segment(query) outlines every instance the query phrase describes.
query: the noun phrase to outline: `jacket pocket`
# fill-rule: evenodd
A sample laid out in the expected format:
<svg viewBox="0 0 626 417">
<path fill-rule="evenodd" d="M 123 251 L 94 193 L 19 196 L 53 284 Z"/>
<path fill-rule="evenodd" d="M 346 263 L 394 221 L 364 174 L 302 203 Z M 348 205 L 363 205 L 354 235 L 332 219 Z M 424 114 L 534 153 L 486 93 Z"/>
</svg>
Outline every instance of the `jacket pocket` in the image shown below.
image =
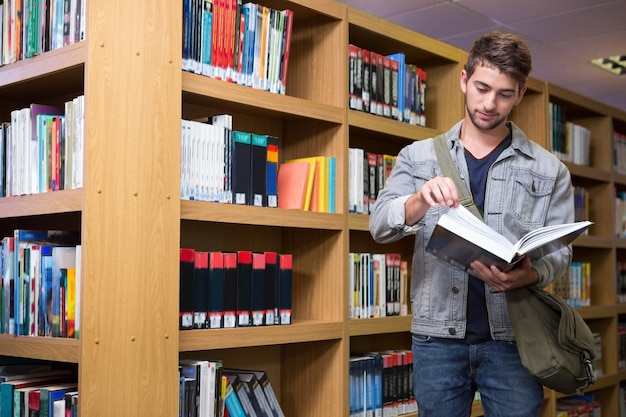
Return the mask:
<svg viewBox="0 0 626 417">
<path fill-rule="evenodd" d="M 513 180 L 510 203 L 512 212 L 524 229 L 533 229 L 544 225 L 551 196 L 555 183 L 555 179 L 542 176 L 528 169 L 514 169 L 512 173 Z"/>
</svg>

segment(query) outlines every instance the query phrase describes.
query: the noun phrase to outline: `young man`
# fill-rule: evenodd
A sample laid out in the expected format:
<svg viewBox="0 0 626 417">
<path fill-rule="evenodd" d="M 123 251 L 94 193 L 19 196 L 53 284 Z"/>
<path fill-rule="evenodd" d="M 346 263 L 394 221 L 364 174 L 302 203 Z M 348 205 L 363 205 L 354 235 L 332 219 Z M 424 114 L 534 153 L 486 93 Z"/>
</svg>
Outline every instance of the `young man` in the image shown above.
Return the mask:
<svg viewBox="0 0 626 417">
<path fill-rule="evenodd" d="M 416 235 L 411 277 L 412 333 L 414 360 L 414 391 L 418 404 L 420 417 L 469 417 L 475 389 L 481 394 L 485 416 L 538 417 L 543 397 L 542 387 L 525 369 L 520 360 L 507 310 L 505 292 L 509 289 L 526 286 L 544 287 L 564 273 L 571 260 L 571 246 L 532 262 L 527 259 L 518 267 L 506 273 L 476 261 L 471 264 L 472 273 L 468 274 L 426 252 L 425 248 L 440 216 L 450 208 L 459 205 L 458 192 L 452 179 L 443 176 L 435 154 L 432 138 L 407 145 L 399 154 L 395 168 L 378 197 L 370 217 L 370 232 L 378 243 L 394 242 L 408 235 Z M 515 35 L 491 32 L 475 41 L 460 77 L 460 85 L 465 97 L 465 117 L 446 133 L 447 145 L 456 166 L 487 224 L 513 242 L 532 229 L 546 225 L 574 222 L 574 207 L 570 174 L 564 165 L 550 153 L 531 140 L 513 123 L 507 120 L 512 109 L 520 103 L 526 90 L 525 83 L 532 66 L 530 53 L 524 41 Z"/>
</svg>

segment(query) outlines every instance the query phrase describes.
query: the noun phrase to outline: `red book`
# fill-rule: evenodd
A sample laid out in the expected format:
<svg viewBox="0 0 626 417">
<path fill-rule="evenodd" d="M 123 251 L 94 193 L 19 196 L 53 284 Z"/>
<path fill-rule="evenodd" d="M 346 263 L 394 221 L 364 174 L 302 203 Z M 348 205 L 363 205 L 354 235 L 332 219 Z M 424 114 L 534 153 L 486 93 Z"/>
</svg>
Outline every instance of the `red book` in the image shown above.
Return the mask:
<svg viewBox="0 0 626 417">
<path fill-rule="evenodd" d="M 224 327 L 223 323 L 225 291 L 224 284 L 224 254 L 220 252 L 210 252 L 209 257 L 209 283 L 208 292 L 209 302 L 208 307 L 209 313 L 209 328 L 219 328 Z"/>
<path fill-rule="evenodd" d="M 237 290 L 237 253 L 223 253 L 224 279 L 224 290 L 223 313 L 223 327 L 228 328 L 232 328 L 236 326 Z"/>
<path fill-rule="evenodd" d="M 195 250 L 191 248 L 180 248 L 180 278 L 179 301 L 179 328 L 182 330 L 193 328 L 193 321 L 194 299 L 193 295 L 194 291 L 194 276 L 195 254 Z"/>
<path fill-rule="evenodd" d="M 208 328 L 208 313 L 209 307 L 208 303 L 209 295 L 209 252 L 197 251 L 196 250 L 194 260 L 193 293 L 193 328 L 200 329 Z"/>
<path fill-rule="evenodd" d="M 264 253 L 253 253 L 252 256 L 251 291 L 251 324 L 254 326 L 260 326 L 265 324 L 265 310 L 266 312 L 265 300 L 266 262 Z"/>
<path fill-rule="evenodd" d="M 280 165 L 277 178 L 278 198 L 278 208 L 295 209 L 305 210 L 305 202 L 308 190 L 310 166 L 309 162 L 293 162 L 291 163 L 284 163 Z"/>
<path fill-rule="evenodd" d="M 292 254 L 280 254 L 278 258 L 279 262 L 279 305 L 280 325 L 286 325 L 291 324 L 292 306 Z"/>
<path fill-rule="evenodd" d="M 279 93 L 285 94 L 286 90 L 287 76 L 288 67 L 290 51 L 290 47 L 291 37 L 293 22 L 294 15 L 292 10 L 287 9 L 282 11 L 284 15 L 283 49 L 281 66 L 280 73 L 280 89 Z"/>
<path fill-rule="evenodd" d="M 264 325 L 270 325 L 279 324 L 278 299 L 277 297 L 278 293 L 278 260 L 277 253 L 269 251 L 265 253 L 265 316 Z"/>
<path fill-rule="evenodd" d="M 252 280 L 252 252 L 250 251 L 242 250 L 237 252 L 237 291 L 236 289 L 237 297 L 236 311 L 237 317 L 236 327 L 246 327 L 250 325 L 251 321 L 251 302 Z"/>
</svg>

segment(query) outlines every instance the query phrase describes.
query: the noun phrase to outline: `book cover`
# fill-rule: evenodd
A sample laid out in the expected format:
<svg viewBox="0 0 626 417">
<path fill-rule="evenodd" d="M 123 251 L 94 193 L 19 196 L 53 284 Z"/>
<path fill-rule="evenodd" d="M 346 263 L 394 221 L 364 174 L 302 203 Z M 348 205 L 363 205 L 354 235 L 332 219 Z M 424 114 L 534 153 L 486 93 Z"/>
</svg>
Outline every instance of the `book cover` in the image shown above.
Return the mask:
<svg viewBox="0 0 626 417">
<path fill-rule="evenodd" d="M 247 205 L 250 203 L 251 175 L 251 134 L 246 132 L 236 131 L 232 131 L 232 153 L 231 158 L 232 164 L 232 186 L 233 198 L 232 203 L 242 205 Z"/>
<path fill-rule="evenodd" d="M 227 252 L 223 254 L 224 276 L 224 292 L 223 307 L 224 311 L 223 316 L 223 327 L 228 328 L 232 328 L 236 327 L 237 319 L 237 253 L 231 252 Z"/>
<path fill-rule="evenodd" d="M 237 315 L 237 327 L 245 327 L 250 325 L 251 321 L 251 306 L 252 284 L 252 274 L 253 270 L 252 265 L 252 251 L 241 250 L 237 252 L 237 305 L 236 309 Z"/>
<path fill-rule="evenodd" d="M 292 254 L 281 254 L 278 256 L 279 266 L 279 307 L 280 325 L 286 325 L 291 324 L 292 306 Z"/>
<path fill-rule="evenodd" d="M 541 227 L 528 233 L 514 243 L 509 242 L 505 237 L 497 233 L 463 206 L 450 209 L 441 216 L 427 245 L 426 250 L 446 261 L 463 270 L 468 270 L 471 262 L 477 259 L 486 265 L 494 265 L 503 271 L 511 270 L 525 255 L 536 259 L 566 246 L 591 226 L 593 222 L 587 221 Z"/>
<path fill-rule="evenodd" d="M 267 206 L 266 184 L 267 180 L 267 160 L 268 156 L 267 135 L 251 134 L 251 138 L 250 185 L 250 195 L 249 204 L 254 206 L 265 207 Z"/>
<path fill-rule="evenodd" d="M 209 253 L 204 251 L 195 251 L 194 257 L 193 286 L 193 328 L 200 329 L 208 328 L 209 296 Z"/>
<path fill-rule="evenodd" d="M 309 192 L 309 183 L 312 188 L 312 181 L 309 181 L 311 169 L 309 162 L 295 162 L 291 163 L 282 163 L 279 168 L 277 180 L 278 202 L 278 207 L 286 209 L 296 209 L 305 210 L 306 197 Z"/>
<path fill-rule="evenodd" d="M 405 107 L 406 73 L 406 61 L 405 54 L 402 52 L 387 55 L 387 57 L 397 62 L 397 73 L 395 83 L 395 95 L 396 109 L 395 118 L 401 121 L 404 119 Z"/>
<path fill-rule="evenodd" d="M 252 254 L 251 291 L 251 324 L 254 326 L 260 326 L 265 324 L 265 319 L 266 305 L 265 301 L 266 269 L 266 255 L 263 253 L 255 253 Z"/>
<path fill-rule="evenodd" d="M 269 135 L 267 138 L 267 152 L 266 159 L 267 157 L 266 174 L 266 191 L 267 207 L 278 207 L 278 187 L 277 183 L 278 169 L 278 156 L 279 152 L 278 143 L 278 137 Z"/>
<path fill-rule="evenodd" d="M 225 292 L 224 259 L 224 254 L 220 252 L 209 252 L 209 273 L 208 296 L 208 316 L 209 328 L 219 328 L 224 327 L 223 321 L 224 311 Z"/>
<path fill-rule="evenodd" d="M 180 277 L 179 304 L 179 328 L 182 330 L 193 329 L 194 291 L 194 274 L 195 250 L 191 248 L 180 248 L 180 267 L 179 271 Z"/>
</svg>

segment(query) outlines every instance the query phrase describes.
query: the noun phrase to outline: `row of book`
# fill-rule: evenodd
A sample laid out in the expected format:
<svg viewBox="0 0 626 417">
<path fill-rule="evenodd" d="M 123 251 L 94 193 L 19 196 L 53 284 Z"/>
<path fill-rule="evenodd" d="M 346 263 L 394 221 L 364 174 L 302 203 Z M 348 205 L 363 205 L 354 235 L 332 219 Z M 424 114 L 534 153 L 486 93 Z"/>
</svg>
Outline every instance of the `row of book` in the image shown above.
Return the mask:
<svg viewBox="0 0 626 417">
<path fill-rule="evenodd" d="M 566 109 L 562 106 L 551 102 L 549 105 L 549 130 L 552 136 L 548 142 L 548 149 L 561 160 L 579 165 L 588 166 L 590 162 L 590 151 L 591 133 L 589 129 L 583 126 L 567 121 Z"/>
<path fill-rule="evenodd" d="M 350 109 L 361 111 L 397 120 L 414 125 L 426 126 L 425 102 L 426 82 L 426 72 L 416 65 L 406 62 L 406 55 L 402 52 L 385 55 L 355 45 L 349 44 L 349 88 L 348 101 Z"/>
<path fill-rule="evenodd" d="M 358 253 L 350 252 L 349 257 L 349 319 L 356 319 L 373 318 L 400 315 L 404 316 L 408 315 L 408 262 L 401 259 L 400 253 Z"/>
<path fill-rule="evenodd" d="M 292 255 L 273 252 L 260 253 L 244 250 L 233 252 L 209 252 L 196 250 L 192 248 L 180 248 L 180 330 L 244 327 L 251 326 L 291 325 L 292 301 Z"/>
<path fill-rule="evenodd" d="M 46 364 L 23 363 L 19 364 L 3 365 L 0 369 L 0 417 L 26 416 L 53 417 L 78 416 L 78 387 L 76 374 L 71 369 L 63 368 L 54 368 Z"/>
<path fill-rule="evenodd" d="M 0 321 L 1 332 L 7 334 L 34 336 L 43 336 L 79 338 L 80 328 L 80 293 L 81 273 L 80 262 L 82 253 L 79 234 L 75 232 L 52 230 L 38 230 L 16 229 L 12 235 L 3 237 L 0 241 L 0 270 L 2 278 Z"/>
<path fill-rule="evenodd" d="M 626 134 L 615 131 L 613 133 L 613 162 L 614 170 L 619 173 L 626 175 Z"/>
<path fill-rule="evenodd" d="M 285 94 L 294 13 L 290 10 L 278 10 L 251 2 L 243 4 L 241 0 L 183 0 L 183 30 L 182 63 L 183 70 L 280 94 Z"/>
<path fill-rule="evenodd" d="M 82 188 L 83 168 L 84 95 L 65 102 L 63 108 L 33 103 L 27 107 L 11 111 L 11 122 L 0 123 L 0 197 L 15 195 L 33 194 L 66 189 Z"/>
<path fill-rule="evenodd" d="M 349 395 L 350 417 L 385 416 L 394 416 L 417 412 L 417 405 L 413 393 L 413 356 L 411 350 L 400 350 L 396 351 L 388 351 L 361 353 L 351 353 L 349 367 Z"/>
<path fill-rule="evenodd" d="M 602 407 L 600 402 L 595 398 L 593 394 L 586 394 L 582 395 L 578 395 L 560 399 L 557 400 L 556 411 L 556 417 L 601 417 L 602 413 Z"/>
<path fill-rule="evenodd" d="M 299 209 L 307 211 L 335 212 L 335 179 L 336 165 L 334 157 L 320 156 L 304 157 L 285 161 L 279 165 L 279 142 L 277 137 L 271 135 L 251 133 L 232 129 L 232 115 L 224 114 L 196 120 L 181 120 L 181 199 L 292 209 Z"/>
<path fill-rule="evenodd" d="M 349 148 L 349 194 L 348 209 L 350 213 L 365 214 L 369 214 L 377 198 L 378 192 L 383 188 L 395 165 L 398 156 L 368 152 L 360 148 Z"/>
<path fill-rule="evenodd" d="M 0 65 L 6 65 L 85 39 L 85 6 L 86 0 L 4 0 L 0 5 Z"/>
<path fill-rule="evenodd" d="M 225 368 L 221 361 L 188 359 L 181 359 L 179 363 L 179 417 L 285 417 L 269 378 L 267 372 L 256 370 Z"/>
<path fill-rule="evenodd" d="M 626 238 L 626 191 L 616 191 L 615 206 L 615 232 L 616 236 L 622 238 Z"/>
<path fill-rule="evenodd" d="M 591 263 L 575 261 L 570 264 L 565 274 L 561 278 L 554 280 L 552 291 L 563 298 L 566 302 L 576 308 L 591 305 Z"/>
</svg>

